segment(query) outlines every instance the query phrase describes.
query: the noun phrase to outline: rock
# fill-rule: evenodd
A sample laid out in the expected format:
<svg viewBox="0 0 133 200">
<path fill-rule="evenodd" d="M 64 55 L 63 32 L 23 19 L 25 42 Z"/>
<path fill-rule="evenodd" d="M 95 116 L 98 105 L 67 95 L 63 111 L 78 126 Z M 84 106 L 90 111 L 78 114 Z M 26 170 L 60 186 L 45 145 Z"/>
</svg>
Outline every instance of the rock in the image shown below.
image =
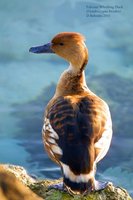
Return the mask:
<svg viewBox="0 0 133 200">
<path fill-rule="evenodd" d="M 34 193 L 27 187 L 23 184 L 22 183 L 22 177 L 20 182 L 19 179 L 22 176 L 19 173 L 19 167 L 14 166 L 14 172 L 18 178 L 18 180 L 10 171 L 10 167 L 12 166 L 9 166 L 9 168 L 6 166 L 0 166 L 0 200 L 39 200 L 43 199 L 39 197 Z M 26 183 L 29 181 L 27 180 L 28 181 L 23 181 Z M 31 180 L 30 177 L 29 180 Z"/>
<path fill-rule="evenodd" d="M 48 185 L 54 184 L 61 181 L 61 179 L 57 180 L 36 180 L 29 176 L 24 168 L 19 166 L 9 165 L 0 165 L 0 200 L 30 200 L 41 200 L 42 198 L 46 200 L 80 200 L 78 199 L 87 200 L 132 200 L 132 199 L 124 188 L 116 187 L 112 184 L 111 184 L 105 189 L 98 192 L 93 192 L 84 197 L 80 195 L 78 195 L 72 196 L 67 193 L 63 192 L 53 189 L 48 189 Z M 30 190 L 26 187 L 27 185 L 30 189 Z M 38 196 L 34 195 L 36 193 Z"/>
</svg>

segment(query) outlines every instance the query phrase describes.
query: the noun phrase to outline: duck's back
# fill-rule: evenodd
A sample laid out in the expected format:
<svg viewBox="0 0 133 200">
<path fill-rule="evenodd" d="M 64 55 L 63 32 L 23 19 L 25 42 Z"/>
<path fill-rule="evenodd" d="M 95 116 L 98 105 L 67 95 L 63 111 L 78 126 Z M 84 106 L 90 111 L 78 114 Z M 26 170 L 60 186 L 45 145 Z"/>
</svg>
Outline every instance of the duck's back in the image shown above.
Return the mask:
<svg viewBox="0 0 133 200">
<path fill-rule="evenodd" d="M 104 157 L 108 150 L 111 138 L 112 133 L 111 130 L 111 126 L 110 115 L 108 107 L 105 102 L 95 95 L 75 95 L 71 96 L 58 97 L 50 102 L 47 108 L 44 127 L 43 128 L 43 136 L 46 149 L 50 157 L 55 161 L 60 164 L 63 170 L 64 180 L 65 184 L 74 190 L 78 190 L 80 184 L 80 190 L 85 190 L 85 187 L 89 187 L 85 184 L 93 177 L 94 169 L 94 162 L 97 162 Z M 108 144 L 108 148 L 101 150 L 107 145 L 105 144 L 100 144 L 107 142 Z M 81 186 L 80 182 L 82 182 L 82 186 Z M 100 153 L 101 151 L 105 152 Z"/>
</svg>

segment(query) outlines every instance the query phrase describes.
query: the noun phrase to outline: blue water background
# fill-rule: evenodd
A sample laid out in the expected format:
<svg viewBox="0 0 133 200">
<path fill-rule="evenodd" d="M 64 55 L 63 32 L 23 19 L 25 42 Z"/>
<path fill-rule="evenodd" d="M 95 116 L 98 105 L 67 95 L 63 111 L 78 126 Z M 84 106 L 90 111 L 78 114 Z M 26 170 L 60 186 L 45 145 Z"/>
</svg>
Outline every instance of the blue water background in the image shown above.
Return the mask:
<svg viewBox="0 0 133 200">
<path fill-rule="evenodd" d="M 87 66 L 86 73 L 87 82 L 90 89 L 107 101 L 109 105 L 112 114 L 114 135 L 111 147 L 107 156 L 98 164 L 98 178 L 110 180 L 116 185 L 123 186 L 133 195 L 133 158 L 132 154 L 133 150 L 133 23 L 132 0 L 123 1 L 119 0 L 106 1 L 104 0 L 100 1 L 62 0 L 58 1 L 50 0 L 45 1 L 43 0 L 22 0 L 0 0 L 0 163 L 10 163 L 24 166 L 30 173 L 40 177 L 53 178 L 57 178 L 61 176 L 59 168 L 48 157 L 44 150 L 41 137 L 41 130 L 43 122 L 43 114 L 47 103 L 54 93 L 55 86 L 61 73 L 68 65 L 64 60 L 54 55 L 37 55 L 31 54 L 27 51 L 31 46 L 40 45 L 49 42 L 53 36 L 59 32 L 68 31 L 73 31 L 80 32 L 86 36 L 86 43 L 89 49 L 89 62 Z M 105 6 L 113 6 L 117 5 L 122 7 L 118 13 L 114 13 L 109 17 L 88 17 L 87 7 L 92 6 L 99 6 L 99 4 Z"/>
</svg>

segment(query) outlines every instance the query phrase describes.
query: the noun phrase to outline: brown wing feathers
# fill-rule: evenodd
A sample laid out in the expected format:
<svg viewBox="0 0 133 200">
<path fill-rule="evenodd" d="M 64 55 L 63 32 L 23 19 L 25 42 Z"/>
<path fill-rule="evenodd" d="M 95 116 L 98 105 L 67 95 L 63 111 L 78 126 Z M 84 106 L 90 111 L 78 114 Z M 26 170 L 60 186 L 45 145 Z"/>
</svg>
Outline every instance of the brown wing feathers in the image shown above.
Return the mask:
<svg viewBox="0 0 133 200">
<path fill-rule="evenodd" d="M 47 118 L 49 119 L 50 124 L 53 129 L 57 134 L 59 137 L 56 141 L 56 143 L 60 148 L 63 152 L 61 156 L 58 156 L 58 158 L 62 162 L 68 165 L 75 174 L 86 173 L 88 173 L 91 169 L 95 158 L 94 157 L 95 153 L 94 152 L 94 143 L 98 140 L 101 135 L 100 130 L 101 132 L 102 126 L 100 125 L 105 123 L 101 121 L 103 120 L 103 116 L 99 117 L 98 115 L 103 115 L 99 113 L 97 116 L 97 112 L 94 108 L 94 101 L 86 97 L 84 98 L 79 98 L 79 100 L 76 100 L 76 106 L 73 106 L 69 98 L 68 99 L 63 97 L 61 97 L 56 100 L 54 104 L 49 109 Z M 46 145 L 47 152 L 48 151 L 49 151 L 51 144 L 46 140 L 49 145 L 50 146 Z M 98 124 L 98 120 L 100 121 Z M 57 160 L 57 156 L 55 156 L 56 158 Z M 82 158 L 82 162 L 81 164 L 81 160 Z"/>
</svg>

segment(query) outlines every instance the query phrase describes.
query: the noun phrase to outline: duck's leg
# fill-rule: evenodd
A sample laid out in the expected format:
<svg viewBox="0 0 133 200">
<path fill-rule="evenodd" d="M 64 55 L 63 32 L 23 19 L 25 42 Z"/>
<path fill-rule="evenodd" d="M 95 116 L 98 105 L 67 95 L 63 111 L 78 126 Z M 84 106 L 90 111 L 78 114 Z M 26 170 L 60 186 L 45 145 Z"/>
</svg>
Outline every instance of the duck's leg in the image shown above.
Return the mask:
<svg viewBox="0 0 133 200">
<path fill-rule="evenodd" d="M 99 181 L 94 178 L 93 181 L 92 191 L 97 191 L 105 189 L 110 183 L 111 185 L 111 182 L 109 182 Z M 95 162 L 93 167 L 94 173 L 95 176 L 97 170 L 97 166 Z"/>
</svg>

